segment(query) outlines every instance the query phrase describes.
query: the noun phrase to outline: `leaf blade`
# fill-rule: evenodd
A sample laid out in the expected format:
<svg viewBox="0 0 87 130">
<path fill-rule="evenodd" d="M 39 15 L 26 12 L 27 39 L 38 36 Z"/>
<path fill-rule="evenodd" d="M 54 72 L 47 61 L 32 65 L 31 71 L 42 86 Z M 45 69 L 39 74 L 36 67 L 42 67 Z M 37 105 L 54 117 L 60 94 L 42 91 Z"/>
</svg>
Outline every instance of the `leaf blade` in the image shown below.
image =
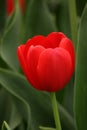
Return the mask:
<svg viewBox="0 0 87 130">
<path fill-rule="evenodd" d="M 49 94 L 42 92 L 37 91 L 31 87 L 27 81 L 26 81 L 24 77 L 16 73 L 13 73 L 13 72 L 1 69 L 0 70 L 0 82 L 6 90 L 10 92 L 11 94 L 15 96 L 19 99 L 19 98 L 26 101 L 30 107 L 32 111 L 31 112 L 32 117 L 31 118 L 29 122 L 29 126 L 31 122 L 32 124 L 33 122 L 33 125 L 31 124 L 32 129 L 38 129 L 39 125 L 47 126 L 48 125 L 52 127 L 54 126 L 53 112 L 52 111 L 51 103 Z M 68 130 L 74 130 L 75 128 L 72 117 L 71 117 L 65 109 L 59 104 L 59 110 L 61 121 L 65 129 L 66 128 Z M 49 107 L 46 107 L 47 106 Z"/>
<path fill-rule="evenodd" d="M 77 128 L 77 130 L 87 129 L 86 121 L 87 119 L 87 114 L 86 109 L 87 111 L 87 77 L 86 79 L 87 75 L 87 59 L 86 61 L 87 57 L 87 34 L 86 36 L 87 32 L 87 27 L 86 29 L 87 23 L 87 5 L 86 5 L 84 10 L 83 13 L 82 18 L 80 23 L 79 32 L 78 40 L 77 53 L 76 71 L 75 86 L 75 87 L 74 103 L 76 104 L 74 104 L 75 110 L 75 116 Z"/>
<path fill-rule="evenodd" d="M 7 121 L 4 121 L 2 126 L 2 130 L 11 130 L 7 123 L 5 122 Z"/>
<path fill-rule="evenodd" d="M 16 50 L 20 42 L 20 37 L 21 23 L 20 25 L 21 21 L 21 17 L 18 6 L 17 4 L 16 9 L 11 16 L 7 19 L 7 23 L 5 28 L 4 31 L 3 35 L 1 39 L 0 50 L 1 58 L 8 64 L 10 68 L 16 71 L 19 70 L 19 64 L 16 53 Z"/>
</svg>

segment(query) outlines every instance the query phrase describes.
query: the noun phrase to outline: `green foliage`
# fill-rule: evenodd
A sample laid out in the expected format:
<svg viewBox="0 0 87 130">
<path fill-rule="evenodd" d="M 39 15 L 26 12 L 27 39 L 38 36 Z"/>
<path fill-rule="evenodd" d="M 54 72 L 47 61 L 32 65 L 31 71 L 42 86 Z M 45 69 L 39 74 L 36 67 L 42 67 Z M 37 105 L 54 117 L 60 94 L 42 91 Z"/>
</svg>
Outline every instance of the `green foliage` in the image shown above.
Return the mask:
<svg viewBox="0 0 87 130">
<path fill-rule="evenodd" d="M 71 34 L 70 25 L 69 13 L 68 0 L 61 0 L 59 4 L 58 3 L 57 7 L 55 11 L 56 17 L 56 24 L 59 29 L 59 31 L 63 32 L 70 38 L 71 38 Z"/>
<path fill-rule="evenodd" d="M 4 121 L 2 126 L 2 130 L 11 130 L 7 123 Z"/>
<path fill-rule="evenodd" d="M 34 89 L 32 87 L 27 81 L 24 77 L 20 70 L 19 62 L 18 61 L 16 51 L 18 46 L 22 41 L 26 42 L 26 40 L 37 34 L 47 35 L 49 33 L 53 31 L 61 31 L 65 33 L 69 38 L 72 38 L 70 21 L 68 0 L 60 0 L 62 1 L 56 0 L 26 0 L 26 6 L 24 14 L 19 9 L 18 1 L 14 12 L 9 16 L 6 15 L 6 9 L 5 0 L 0 0 L 0 129 L 3 130 L 56 130 L 53 115 L 51 103 L 49 94 L 45 92 L 41 92 Z M 86 77 L 87 71 L 87 9 L 86 0 L 80 1 L 82 0 L 76 0 L 77 8 L 78 28 L 79 26 L 78 33 L 78 39 L 76 55 L 76 67 L 75 74 L 72 78 L 69 84 L 62 90 L 56 93 L 59 107 L 59 111 L 62 128 L 62 130 L 86 130 L 87 128 L 86 119 L 87 121 L 87 75 Z M 73 97 L 74 99 L 74 111 L 73 108 Z M 74 76 L 75 78 L 75 88 L 74 85 Z M 84 5 L 85 8 L 83 12 Z M 75 117 L 73 116 L 75 112 Z M 80 20 L 80 25 L 79 23 Z"/>
<path fill-rule="evenodd" d="M 55 130 L 57 129 L 46 127 L 39 126 L 41 127 L 38 127 L 42 130 Z"/>
<path fill-rule="evenodd" d="M 87 1 L 85 0 L 80 1 L 82 0 L 76 0 L 77 12 L 79 16 L 81 16 L 86 3 L 87 3 Z"/>
<path fill-rule="evenodd" d="M 47 3 L 46 0 L 38 0 L 38 2 L 35 0 L 30 0 L 29 2 L 29 6 L 28 6 L 26 15 L 25 24 L 25 39 L 27 39 L 35 35 L 41 34 L 43 35 L 47 35 L 49 33 L 53 31 L 56 31 L 57 30 L 55 24 L 54 25 L 54 20 L 49 11 L 47 7 Z"/>
<path fill-rule="evenodd" d="M 86 5 L 82 15 L 81 21 L 79 27 L 78 45 L 77 50 L 77 55 L 76 70 L 75 88 L 75 113 L 77 128 L 77 130 L 82 130 L 82 129 L 86 130 L 87 128 L 86 119 L 87 121 L 87 5 Z"/>
<path fill-rule="evenodd" d="M 5 26 L 6 15 L 6 11 L 5 0 L 0 0 L 0 36 L 2 34 L 4 26 Z"/>
<path fill-rule="evenodd" d="M 31 122 L 33 123 L 32 128 L 33 129 L 38 129 L 39 125 L 49 125 L 53 127 L 54 126 L 53 115 L 51 107 L 51 104 L 49 95 L 47 93 L 43 93 L 39 92 L 32 88 L 29 84 L 25 79 L 24 77 L 18 74 L 16 74 L 12 72 L 1 69 L 0 70 L 0 82 L 3 87 L 11 94 L 14 96 L 14 99 L 16 103 L 16 108 L 17 106 L 18 111 L 20 111 L 23 116 L 24 119 L 27 120 L 28 127 L 30 127 Z M 72 127 L 71 130 L 74 130 L 74 125 L 73 120 L 72 118 L 64 108 L 60 105 L 59 104 L 60 117 L 65 129 L 69 130 L 71 126 Z M 67 120 L 67 123 L 64 121 Z M 31 110 L 31 115 L 30 113 Z M 21 90 L 20 88 L 21 86 Z M 47 106 L 49 107 L 46 107 Z"/>
<path fill-rule="evenodd" d="M 7 20 L 3 36 L 1 40 L 1 44 L 0 49 L 1 58 L 7 63 L 10 68 L 16 71 L 19 69 L 19 64 L 17 58 L 16 51 L 18 44 L 19 46 L 20 41 L 20 37 L 21 21 L 21 17 L 20 15 L 18 5 L 16 11 L 11 15 L 13 16 L 10 16 Z"/>
</svg>

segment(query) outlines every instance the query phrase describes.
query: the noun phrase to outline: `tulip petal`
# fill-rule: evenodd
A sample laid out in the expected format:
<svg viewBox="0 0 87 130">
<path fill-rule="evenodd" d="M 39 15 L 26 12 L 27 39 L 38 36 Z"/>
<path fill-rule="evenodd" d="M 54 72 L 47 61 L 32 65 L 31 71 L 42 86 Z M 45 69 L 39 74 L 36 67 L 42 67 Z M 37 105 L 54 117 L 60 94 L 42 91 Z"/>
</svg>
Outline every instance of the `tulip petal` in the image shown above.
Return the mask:
<svg viewBox="0 0 87 130">
<path fill-rule="evenodd" d="M 25 45 L 22 45 L 18 47 L 17 52 L 18 58 L 20 62 L 22 68 L 25 75 L 28 77 L 28 73 L 27 68 L 26 58 L 24 54 Z"/>
<path fill-rule="evenodd" d="M 73 43 L 71 42 L 72 41 L 67 38 L 65 38 L 61 40 L 59 47 L 61 47 L 68 51 L 69 52 L 71 56 L 73 68 L 72 66 L 72 73 L 75 67 L 75 55 Z"/>
<path fill-rule="evenodd" d="M 38 36 L 35 36 L 31 39 L 28 40 L 26 44 L 25 51 L 26 55 L 28 51 L 30 46 L 32 45 L 35 46 L 40 45 L 46 48 L 48 47 L 47 42 L 45 37 L 40 35 L 36 35 Z"/>
<path fill-rule="evenodd" d="M 35 88 L 39 90 L 53 92 L 57 91 L 61 89 L 67 84 L 71 77 L 73 73 L 75 65 L 75 61 L 74 48 L 72 43 L 63 33 L 59 32 L 53 32 L 46 37 L 39 35 L 32 38 L 27 41 L 26 45 L 23 45 L 18 48 L 18 55 L 21 65 L 28 80 L 33 86 Z"/>
<path fill-rule="evenodd" d="M 46 37 L 49 43 L 49 47 L 52 48 L 58 47 L 60 42 L 64 37 L 65 39 L 65 35 L 63 33 L 59 32 L 53 32 L 51 33 Z"/>
<path fill-rule="evenodd" d="M 72 64 L 70 55 L 69 54 L 66 50 L 60 48 L 56 49 L 53 49 L 49 48 L 42 52 L 39 58 L 39 60 L 37 68 L 39 79 L 42 83 L 43 84 L 46 91 L 53 91 L 51 92 L 59 90 L 64 87 L 67 83 L 70 77 Z"/>
<path fill-rule="evenodd" d="M 14 8 L 14 0 L 6 0 L 6 2 L 7 14 L 8 16 L 13 12 Z"/>
<path fill-rule="evenodd" d="M 37 72 L 37 65 L 40 54 L 45 50 L 45 48 L 39 45 L 40 46 L 31 46 L 28 52 L 27 57 L 27 61 L 26 61 L 28 65 L 28 70 L 27 70 L 29 75 L 28 79 L 35 88 L 40 89 L 44 89 L 41 87 L 44 87 L 40 85 L 39 82 Z"/>
</svg>

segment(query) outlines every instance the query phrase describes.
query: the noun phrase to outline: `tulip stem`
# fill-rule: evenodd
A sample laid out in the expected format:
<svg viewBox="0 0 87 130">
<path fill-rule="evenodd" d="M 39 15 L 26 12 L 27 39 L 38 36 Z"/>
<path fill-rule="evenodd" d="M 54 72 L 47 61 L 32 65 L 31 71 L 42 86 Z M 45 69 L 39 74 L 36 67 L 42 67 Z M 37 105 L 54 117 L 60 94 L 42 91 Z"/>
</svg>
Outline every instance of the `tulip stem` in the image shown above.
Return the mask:
<svg viewBox="0 0 87 130">
<path fill-rule="evenodd" d="M 58 104 L 56 99 L 56 95 L 55 92 L 53 92 L 49 95 L 51 95 L 51 99 L 53 111 L 54 117 L 56 128 L 56 130 L 62 130 L 60 122 L 59 114 L 58 109 Z"/>
</svg>

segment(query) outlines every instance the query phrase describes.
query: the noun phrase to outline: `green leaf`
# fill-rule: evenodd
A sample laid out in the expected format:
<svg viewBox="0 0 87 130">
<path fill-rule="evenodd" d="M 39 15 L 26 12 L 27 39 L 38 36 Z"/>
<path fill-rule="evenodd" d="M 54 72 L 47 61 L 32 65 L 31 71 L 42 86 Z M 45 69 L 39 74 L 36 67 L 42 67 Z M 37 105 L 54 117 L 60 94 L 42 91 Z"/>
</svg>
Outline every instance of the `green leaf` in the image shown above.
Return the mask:
<svg viewBox="0 0 87 130">
<path fill-rule="evenodd" d="M 11 130 L 7 123 L 5 122 L 7 121 L 4 121 L 2 126 L 2 130 Z"/>
<path fill-rule="evenodd" d="M 20 115 L 15 105 L 14 104 L 14 103 L 11 96 L 9 94 L 5 89 L 1 87 L 0 90 L 0 128 L 1 130 L 1 125 L 3 121 L 4 120 L 8 122 L 11 129 L 11 130 L 19 126 L 20 123 L 21 125 L 22 119 L 23 117 Z"/>
<path fill-rule="evenodd" d="M 16 105 L 14 103 L 12 99 L 13 105 L 12 103 L 12 107 L 10 111 L 9 120 L 9 125 L 11 129 L 12 130 L 18 127 L 21 123 L 23 118 L 17 109 Z"/>
<path fill-rule="evenodd" d="M 50 127 L 54 127 L 54 122 L 52 109 L 51 104 L 50 97 L 48 93 L 36 91 L 37 90 L 33 89 L 25 79 L 24 77 L 16 73 L 16 74 L 12 72 L 1 69 L 0 70 L 0 82 L 7 91 L 8 91 L 17 98 L 16 102 L 17 104 L 17 109 L 18 107 L 20 111 L 23 111 L 23 107 L 28 106 L 26 105 L 27 103 L 30 106 L 31 110 L 31 116 L 30 120 L 25 119 L 28 121 L 28 122 L 30 126 L 30 122 L 32 126 L 32 130 L 38 130 L 40 125 L 44 126 L 48 126 L 49 125 Z M 74 123 L 72 118 L 63 107 L 59 104 L 59 111 L 62 125 L 63 125 L 65 129 L 70 130 L 74 130 L 75 128 Z M 23 100 L 25 104 L 22 105 L 20 103 L 18 99 L 20 99 L 22 102 Z M 26 112 L 27 111 L 24 111 L 26 116 L 27 118 Z M 30 113 L 29 112 L 29 117 L 30 117 Z M 29 109 L 28 107 L 26 108 Z M 25 102 L 26 100 L 26 103 Z"/>
<path fill-rule="evenodd" d="M 87 2 L 87 0 L 76 0 L 77 12 L 79 16 L 81 16 L 84 8 Z"/>
<path fill-rule="evenodd" d="M 74 121 L 72 117 L 66 110 L 66 109 L 59 104 L 58 104 L 60 116 L 61 123 L 62 129 L 67 130 L 65 129 L 70 130 L 75 130 L 76 126 L 75 127 Z"/>
<path fill-rule="evenodd" d="M 5 69 L 9 68 L 5 61 L 0 57 L 0 68 L 5 68 Z"/>
<path fill-rule="evenodd" d="M 59 30 L 60 31 L 64 33 L 70 38 L 71 38 L 71 34 L 70 23 L 69 13 L 68 0 L 61 0 L 60 3 L 59 3 L 55 13 L 56 17 L 56 24 Z"/>
<path fill-rule="evenodd" d="M 46 0 L 38 0 L 38 2 L 35 0 L 30 0 L 29 3 L 27 10 L 26 18 L 25 23 L 26 27 L 25 25 L 25 40 L 26 40 L 31 37 L 35 35 L 46 35 L 51 32 L 54 31 L 56 31 L 57 30 L 55 24 L 54 25 L 54 20 L 48 9 Z"/>
<path fill-rule="evenodd" d="M 8 106 L 10 106 L 10 102 L 9 100 L 8 93 L 6 93 L 6 91 L 1 87 L 1 83 L 0 86 L 0 128 L 1 130 L 1 125 L 3 122 L 3 120 L 9 120 L 7 119 L 8 117 L 7 112 L 8 114 L 7 110 L 8 112 Z M 9 103 L 7 103 L 8 101 Z"/>
<path fill-rule="evenodd" d="M 23 120 L 21 123 L 17 128 L 17 130 L 25 130 L 25 122 Z M 29 130 L 31 130 L 30 128 Z"/>
<path fill-rule="evenodd" d="M 7 22 L 7 24 L 5 28 L 3 37 L 2 38 L 2 42 L 0 48 L 0 53 L 3 60 L 8 64 L 10 68 L 16 71 L 19 69 L 19 65 L 16 53 L 16 50 L 20 42 L 20 35 L 21 23 L 20 19 L 21 21 L 21 15 L 20 15 L 18 6 L 17 5 L 16 10 L 10 17 Z"/>
<path fill-rule="evenodd" d="M 57 130 L 54 128 L 46 127 L 40 126 L 40 128 L 39 126 L 40 130 Z"/>
<path fill-rule="evenodd" d="M 64 92 L 62 104 L 65 108 L 72 116 L 72 118 L 74 114 L 73 111 L 73 99 L 74 95 L 73 97 L 74 93 L 74 77 L 73 75 L 70 81 L 65 88 L 65 91 Z"/>
<path fill-rule="evenodd" d="M 6 9 L 5 2 L 7 1 L 3 0 L 0 0 L 0 36 L 4 28 L 6 17 Z"/>
<path fill-rule="evenodd" d="M 52 114 L 51 109 L 49 111 L 49 108 L 45 107 L 44 104 L 49 106 L 50 102 L 49 103 L 46 97 L 49 97 L 46 95 L 44 95 L 39 92 L 34 90 L 31 86 L 30 87 L 28 83 L 25 79 L 25 78 L 17 74 L 15 74 L 11 72 L 0 69 L 0 82 L 5 89 L 7 90 L 13 95 L 19 99 L 23 98 L 21 99 L 27 102 L 25 103 L 29 103 L 29 104 L 32 109 L 31 108 L 32 112 L 32 123 L 33 123 L 32 127 L 34 127 L 31 129 L 38 129 L 38 128 L 40 124 L 44 125 L 43 122 L 44 120 L 45 124 L 48 124 L 48 120 L 50 120 L 49 126 L 50 125 L 54 124 L 53 123 L 53 118 Z M 16 99 L 17 107 L 21 109 L 19 110 L 22 111 L 24 110 L 22 109 L 26 104 L 24 106 L 20 104 L 19 100 L 17 101 Z M 25 119 L 29 122 L 30 125 L 30 120 Z M 50 116 L 51 113 L 51 118 Z M 25 114 L 26 116 L 26 113 Z M 30 115 L 29 116 L 30 118 Z M 47 117 L 49 118 L 46 118 Z"/>
<path fill-rule="evenodd" d="M 86 5 L 84 10 L 83 13 L 79 27 L 79 33 L 78 40 L 77 49 L 77 53 L 76 60 L 77 58 L 76 65 L 76 72 L 75 87 L 75 116 L 76 120 L 77 130 L 86 130 L 87 128 L 87 121 L 86 123 L 87 119 L 87 5 Z"/>
<path fill-rule="evenodd" d="M 30 108 L 28 103 L 27 102 L 22 96 L 24 92 L 24 89 L 23 92 L 20 88 L 21 85 L 22 87 L 22 84 L 17 84 L 21 82 L 19 80 L 18 82 L 19 78 L 18 80 L 14 78 L 16 78 L 13 74 L 13 76 L 7 72 L 3 70 L 1 75 L 0 76 L 0 82 L 3 87 L 12 95 L 16 98 L 14 99 L 17 100 L 18 104 L 17 105 L 19 106 L 21 103 L 22 110 L 25 112 L 23 113 L 26 117 L 27 123 L 26 121 L 27 125 L 27 130 L 30 129 Z M 19 110 L 21 113 L 21 108 Z M 15 127 L 13 125 L 10 126 Z M 19 90 L 18 88 L 19 85 Z M 18 109 L 18 107 L 16 108 Z M 11 122 L 10 123 L 11 125 Z"/>
</svg>

